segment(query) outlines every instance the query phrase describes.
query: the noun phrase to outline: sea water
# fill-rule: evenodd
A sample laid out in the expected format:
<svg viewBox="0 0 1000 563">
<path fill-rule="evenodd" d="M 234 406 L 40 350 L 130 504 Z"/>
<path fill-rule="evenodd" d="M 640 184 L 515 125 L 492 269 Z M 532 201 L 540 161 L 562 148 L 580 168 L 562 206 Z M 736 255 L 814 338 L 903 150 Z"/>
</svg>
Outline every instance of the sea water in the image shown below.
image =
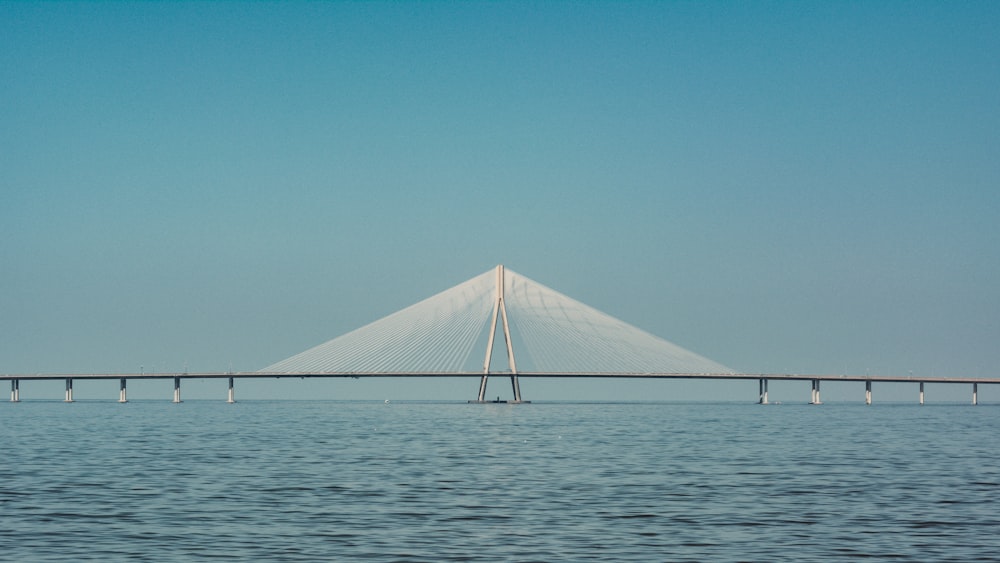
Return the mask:
<svg viewBox="0 0 1000 563">
<path fill-rule="evenodd" d="M 800 561 L 856 558 L 971 561 L 1000 559 L 1000 407 L 993 405 L 762 405 L 729 403 L 540 403 L 523 405 L 408 402 L 248 401 L 230 405 L 220 401 L 48 402 L 0 403 L 0 560 L 21 561 L 267 561 L 737 561 Z"/>
</svg>

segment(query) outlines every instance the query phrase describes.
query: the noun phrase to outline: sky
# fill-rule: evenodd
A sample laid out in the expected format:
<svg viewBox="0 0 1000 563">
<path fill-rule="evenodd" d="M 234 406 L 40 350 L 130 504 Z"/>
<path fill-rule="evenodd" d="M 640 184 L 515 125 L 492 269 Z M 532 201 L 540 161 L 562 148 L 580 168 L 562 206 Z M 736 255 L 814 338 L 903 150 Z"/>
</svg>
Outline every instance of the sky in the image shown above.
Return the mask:
<svg viewBox="0 0 1000 563">
<path fill-rule="evenodd" d="M 1000 8 L 996 2 L 617 2 L 0 3 L 0 373 L 254 371 L 342 334 L 501 265 L 740 372 L 1000 376 Z M 242 398 L 463 399 L 475 396 L 477 380 L 241 381 L 236 394 Z M 521 389 L 528 399 L 755 400 L 756 383 L 524 380 Z M 21 398 L 61 398 L 61 383 L 23 382 Z M 117 381 L 77 384 L 77 397 L 117 398 Z M 225 398 L 224 381 L 191 381 L 187 397 Z M 172 397 L 169 381 L 130 383 L 132 396 Z M 808 385 L 772 386 L 771 398 L 808 401 Z M 864 386 L 823 388 L 829 397 L 862 400 Z M 915 389 L 889 385 L 887 396 L 915 401 Z M 966 400 L 967 389 L 942 388 L 933 394 Z M 1000 399 L 1000 389 L 980 389 L 981 399 Z"/>
</svg>

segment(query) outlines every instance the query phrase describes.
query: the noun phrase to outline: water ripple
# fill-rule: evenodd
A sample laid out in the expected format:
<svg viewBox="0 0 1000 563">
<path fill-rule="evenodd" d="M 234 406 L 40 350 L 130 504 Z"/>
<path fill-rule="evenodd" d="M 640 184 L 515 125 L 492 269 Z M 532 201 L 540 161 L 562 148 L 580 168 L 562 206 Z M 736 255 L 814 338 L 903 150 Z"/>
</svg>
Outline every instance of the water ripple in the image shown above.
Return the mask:
<svg viewBox="0 0 1000 563">
<path fill-rule="evenodd" d="M 38 561 L 192 560 L 561 561 L 737 560 L 800 561 L 856 558 L 991 561 L 1000 550 L 1000 497 L 1000 448 L 995 447 L 1000 421 L 967 408 L 830 405 L 823 408 L 718 404 L 557 404 L 524 406 L 400 403 L 250 402 L 233 405 L 194 401 L 178 405 L 157 402 L 64 404 L 26 401 L 14 408 L 0 403 L 0 538 L 6 559 Z"/>
</svg>

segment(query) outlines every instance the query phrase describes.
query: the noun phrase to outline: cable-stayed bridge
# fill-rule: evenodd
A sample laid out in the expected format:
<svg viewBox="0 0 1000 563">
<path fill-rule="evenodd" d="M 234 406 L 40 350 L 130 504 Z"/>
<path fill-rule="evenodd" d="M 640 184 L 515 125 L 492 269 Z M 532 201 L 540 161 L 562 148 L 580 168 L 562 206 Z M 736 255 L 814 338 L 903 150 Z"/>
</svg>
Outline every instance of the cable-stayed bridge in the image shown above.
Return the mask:
<svg viewBox="0 0 1000 563">
<path fill-rule="evenodd" d="M 687 373 L 722 374 L 733 370 L 623 322 L 501 266 L 382 319 L 261 370 L 266 373 L 333 373 L 461 375 L 482 374 L 478 399 L 482 401 L 494 365 L 510 377 L 515 401 L 522 401 L 518 383 L 519 375 L 551 376 L 560 375 L 682 374 Z M 495 355 L 499 344 L 503 351 Z"/>
<path fill-rule="evenodd" d="M 123 374 L 0 374 L 0 379 L 11 380 L 11 401 L 19 401 L 20 380 L 66 379 L 66 401 L 72 401 L 74 379 L 120 379 L 119 401 L 125 403 L 127 379 L 174 378 L 174 402 L 180 402 L 180 380 L 187 378 L 229 378 L 228 402 L 234 402 L 234 380 L 240 378 L 335 377 L 478 377 L 479 389 L 476 402 L 485 402 L 489 377 L 509 377 L 515 403 L 522 403 L 519 377 L 695 378 L 699 379 L 759 380 L 759 403 L 767 404 L 768 380 L 809 380 L 812 384 L 810 403 L 820 404 L 820 381 L 865 381 L 865 403 L 872 401 L 872 382 L 914 382 L 920 384 L 919 401 L 924 402 L 924 383 L 972 383 L 973 403 L 977 403 L 978 383 L 1000 383 L 1000 378 L 969 378 L 776 374 L 743 374 L 604 313 L 501 266 L 377 321 L 254 372 L 225 373 Z"/>
</svg>

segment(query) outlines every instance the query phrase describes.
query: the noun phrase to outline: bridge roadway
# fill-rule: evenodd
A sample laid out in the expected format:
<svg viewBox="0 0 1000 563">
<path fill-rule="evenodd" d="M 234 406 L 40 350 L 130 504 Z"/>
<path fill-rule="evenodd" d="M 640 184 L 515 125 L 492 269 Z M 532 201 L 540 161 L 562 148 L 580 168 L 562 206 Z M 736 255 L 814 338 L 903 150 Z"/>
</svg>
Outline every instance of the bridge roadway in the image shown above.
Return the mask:
<svg viewBox="0 0 1000 563">
<path fill-rule="evenodd" d="M 786 381 L 791 380 L 812 382 L 810 404 L 820 404 L 820 381 L 865 382 L 865 403 L 872 404 L 872 382 L 903 383 L 919 383 L 919 403 L 924 405 L 924 387 L 925 383 L 946 384 L 972 384 L 972 404 L 978 404 L 978 384 L 1000 384 L 1000 378 L 892 376 L 880 375 L 755 374 L 747 373 L 564 373 L 518 372 L 516 377 L 553 378 L 615 378 L 733 380 L 759 380 L 759 403 L 768 404 L 768 382 L 772 380 Z M 0 374 L 0 380 L 11 381 L 11 402 L 19 402 L 20 380 L 64 380 L 66 384 L 65 402 L 73 402 L 73 380 L 99 380 L 118 379 L 120 383 L 119 402 L 127 402 L 126 383 L 127 379 L 174 379 L 174 402 L 180 402 L 180 380 L 185 379 L 229 379 L 228 402 L 235 402 L 234 379 L 257 378 L 333 378 L 394 377 L 483 377 L 483 372 L 455 372 L 449 373 L 403 372 L 369 373 L 347 372 L 221 372 L 148 373 L 141 372 L 126 374 L 79 373 L 75 374 Z M 512 377 L 511 372 L 492 372 L 486 375 L 494 377 Z"/>
</svg>

